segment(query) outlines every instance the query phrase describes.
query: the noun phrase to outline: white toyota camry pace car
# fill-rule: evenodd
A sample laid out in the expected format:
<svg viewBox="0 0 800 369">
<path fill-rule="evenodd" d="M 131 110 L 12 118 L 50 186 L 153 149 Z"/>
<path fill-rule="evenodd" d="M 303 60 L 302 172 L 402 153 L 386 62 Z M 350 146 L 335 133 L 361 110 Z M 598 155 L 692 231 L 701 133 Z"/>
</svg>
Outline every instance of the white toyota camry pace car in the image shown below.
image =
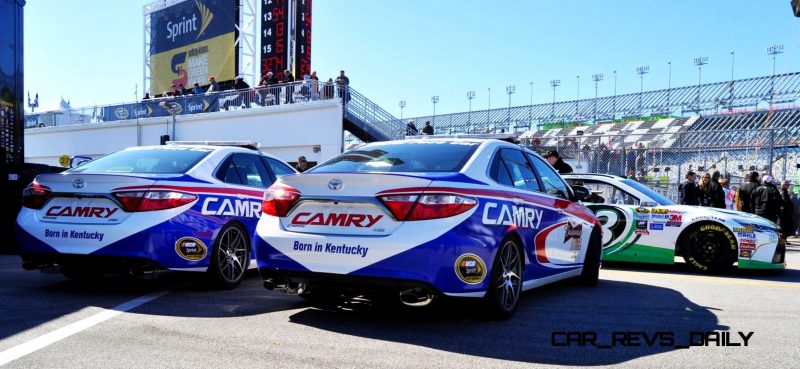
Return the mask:
<svg viewBox="0 0 800 369">
<path fill-rule="evenodd" d="M 301 175 L 282 177 L 266 191 L 254 242 L 259 269 L 267 289 L 277 288 L 309 298 L 346 294 L 356 291 L 391 292 L 407 305 L 425 305 L 438 295 L 484 299 L 489 316 L 506 319 L 513 313 L 522 291 L 573 276 L 588 285 L 596 285 L 601 255 L 601 227 L 593 213 L 579 203 L 574 191 L 541 157 L 517 145 L 495 139 L 459 138 L 421 138 L 402 141 L 372 143 L 344 153 Z"/>
</svg>

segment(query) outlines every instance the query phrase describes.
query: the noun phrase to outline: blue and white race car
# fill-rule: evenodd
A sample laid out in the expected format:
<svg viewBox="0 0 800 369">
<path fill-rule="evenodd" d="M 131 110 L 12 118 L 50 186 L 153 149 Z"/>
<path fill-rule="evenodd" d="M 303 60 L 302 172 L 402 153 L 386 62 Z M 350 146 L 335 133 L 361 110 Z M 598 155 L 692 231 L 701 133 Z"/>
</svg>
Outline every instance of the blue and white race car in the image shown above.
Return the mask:
<svg viewBox="0 0 800 369">
<path fill-rule="evenodd" d="M 284 176 L 265 192 L 262 216 L 258 224 L 254 244 L 259 269 L 267 289 L 277 288 L 309 298 L 358 291 L 382 293 L 393 290 L 406 305 L 425 305 L 437 296 L 483 298 L 490 316 L 507 319 L 513 313 L 522 291 L 569 277 L 577 277 L 589 286 L 597 283 L 601 250 L 601 227 L 592 212 L 578 203 L 574 192 L 541 157 L 517 145 L 499 140 L 467 138 L 422 138 L 403 141 L 372 143 L 344 153 L 298 176 Z"/>
<path fill-rule="evenodd" d="M 261 198 L 265 189 L 279 177 L 297 172 L 285 163 L 256 149 L 254 144 L 237 146 L 220 143 L 172 143 L 165 146 L 135 147 L 113 153 L 62 173 L 39 175 L 23 192 L 23 208 L 18 216 L 16 230 L 19 250 L 25 269 L 59 272 L 72 279 L 88 279 L 103 276 L 106 272 L 123 270 L 144 276 L 154 276 L 159 269 L 205 272 L 219 288 L 232 288 L 238 285 L 251 261 L 251 238 L 261 212 Z"/>
</svg>

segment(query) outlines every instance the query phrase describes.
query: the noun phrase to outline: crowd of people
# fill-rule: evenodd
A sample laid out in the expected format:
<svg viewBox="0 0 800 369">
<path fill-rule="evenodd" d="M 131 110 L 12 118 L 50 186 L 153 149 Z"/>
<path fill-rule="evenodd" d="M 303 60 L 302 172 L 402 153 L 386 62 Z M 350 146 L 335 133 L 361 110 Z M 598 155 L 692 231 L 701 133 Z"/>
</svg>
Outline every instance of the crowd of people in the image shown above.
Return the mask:
<svg viewBox="0 0 800 369">
<path fill-rule="evenodd" d="M 427 135 L 434 135 L 434 129 L 429 120 L 425 122 L 421 132 L 417 128 L 414 120 L 409 120 L 406 127 L 406 136 L 410 136 Z"/>
<path fill-rule="evenodd" d="M 762 177 L 759 173 L 754 171 L 747 176 L 747 182 L 737 189 L 731 188 L 727 179 L 722 177 L 719 171 L 701 174 L 698 184 L 696 172 L 688 171 L 685 177 L 685 182 L 679 186 L 679 204 L 702 206 L 741 211 L 757 215 L 768 219 L 780 225 L 783 236 L 787 237 L 800 234 L 800 200 L 797 193 L 790 191 L 792 184 L 786 180 L 778 183 L 772 175 L 766 174 Z"/>
<path fill-rule="evenodd" d="M 224 102 L 222 108 L 226 109 L 232 106 L 241 106 L 248 108 L 254 103 L 263 106 L 270 105 L 291 104 L 297 99 L 304 101 L 311 101 L 340 98 L 345 102 L 350 100 L 349 84 L 350 80 L 343 69 L 336 79 L 330 78 L 326 81 L 321 83 L 315 70 L 298 81 L 288 68 L 278 75 L 270 71 L 263 75 L 255 88 L 248 85 L 242 76 L 238 76 L 232 81 L 218 82 L 214 76 L 209 76 L 208 85 L 202 86 L 196 82 L 189 88 L 181 84 L 172 84 L 169 91 L 151 97 L 149 93 L 145 94 L 143 100 L 210 94 L 226 91 L 238 91 L 234 98 Z"/>
</svg>

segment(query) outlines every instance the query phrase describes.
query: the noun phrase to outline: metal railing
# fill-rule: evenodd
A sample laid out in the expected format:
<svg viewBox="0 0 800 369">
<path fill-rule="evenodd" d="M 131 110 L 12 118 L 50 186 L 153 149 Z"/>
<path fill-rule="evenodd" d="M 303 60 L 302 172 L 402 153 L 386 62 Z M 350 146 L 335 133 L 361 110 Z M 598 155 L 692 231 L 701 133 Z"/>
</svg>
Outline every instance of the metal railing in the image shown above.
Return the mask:
<svg viewBox="0 0 800 369">
<path fill-rule="evenodd" d="M 345 100 L 344 111 L 345 117 L 357 124 L 363 125 L 362 128 L 369 130 L 376 130 L 385 137 L 381 138 L 388 140 L 402 139 L 405 134 L 405 124 L 388 112 L 362 94 L 348 86 Z"/>
</svg>

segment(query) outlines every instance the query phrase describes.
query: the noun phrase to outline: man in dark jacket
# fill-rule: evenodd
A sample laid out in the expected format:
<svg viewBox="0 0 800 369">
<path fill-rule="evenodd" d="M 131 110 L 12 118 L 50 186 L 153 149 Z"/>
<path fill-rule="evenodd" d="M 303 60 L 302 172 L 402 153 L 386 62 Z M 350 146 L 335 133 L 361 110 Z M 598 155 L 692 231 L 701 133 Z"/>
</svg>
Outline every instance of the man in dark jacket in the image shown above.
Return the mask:
<svg viewBox="0 0 800 369">
<path fill-rule="evenodd" d="M 721 174 L 719 171 L 714 171 L 712 174 L 710 187 L 712 195 L 711 207 L 725 209 L 725 198 L 726 194 L 722 186 L 719 181 Z"/>
<path fill-rule="evenodd" d="M 559 174 L 568 174 L 573 172 L 573 168 L 568 164 L 564 162 L 557 151 L 552 150 L 545 153 L 545 158 L 550 165 L 557 170 Z"/>
<path fill-rule="evenodd" d="M 749 213 L 754 213 L 751 207 L 751 197 L 754 190 L 760 185 L 759 178 L 759 173 L 754 171 L 748 175 L 747 182 L 741 186 L 737 192 L 736 199 L 736 208 L 737 210 Z"/>
<path fill-rule="evenodd" d="M 774 179 L 771 175 L 765 175 L 762 185 L 757 188 L 752 192 L 750 200 L 752 210 L 754 214 L 768 219 L 777 223 L 781 208 L 782 202 L 780 193 L 777 187 L 772 183 Z"/>
<path fill-rule="evenodd" d="M 430 122 L 431 121 L 426 121 L 423 128 L 422 129 L 422 134 L 425 135 L 432 135 L 434 134 L 434 130 Z"/>
<path fill-rule="evenodd" d="M 686 181 L 679 186 L 679 203 L 683 205 L 692 205 L 696 206 L 700 205 L 698 189 L 695 183 L 696 178 L 696 174 L 692 171 L 688 171 L 685 177 Z"/>
<path fill-rule="evenodd" d="M 794 202 L 790 195 L 789 190 L 791 183 L 788 181 L 783 181 L 780 190 L 782 202 L 781 212 L 779 218 L 779 224 L 781 228 L 781 232 L 785 239 L 794 235 L 796 225 L 795 225 Z"/>
</svg>

